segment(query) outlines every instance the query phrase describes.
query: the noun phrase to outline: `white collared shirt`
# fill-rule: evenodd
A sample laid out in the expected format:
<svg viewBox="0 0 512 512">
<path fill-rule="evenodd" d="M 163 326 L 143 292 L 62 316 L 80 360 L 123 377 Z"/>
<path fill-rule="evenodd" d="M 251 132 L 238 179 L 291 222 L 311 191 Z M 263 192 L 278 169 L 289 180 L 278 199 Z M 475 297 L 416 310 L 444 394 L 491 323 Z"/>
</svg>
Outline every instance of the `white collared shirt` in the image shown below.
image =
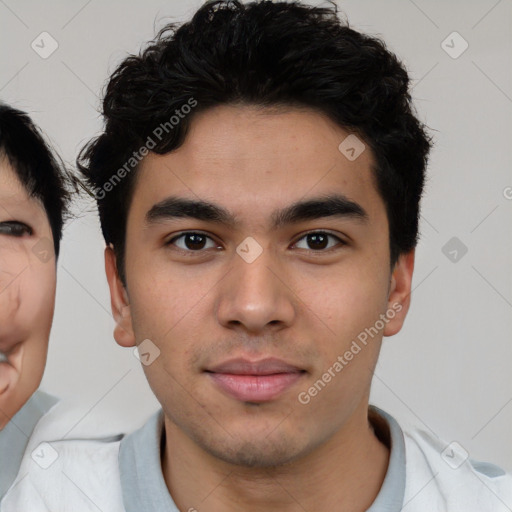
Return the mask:
<svg viewBox="0 0 512 512">
<path fill-rule="evenodd" d="M 163 412 L 159 411 L 150 418 L 143 427 L 128 436 L 91 440 L 69 439 L 51 442 L 51 446 L 59 453 L 58 459 L 46 470 L 41 469 L 30 457 L 25 457 L 21 469 L 28 472 L 9 492 L 0 508 L 2 512 L 98 511 L 113 512 L 179 512 L 166 486 L 161 467 L 160 450 L 163 432 Z M 389 434 L 390 459 L 385 479 L 377 497 L 367 512 L 509 512 L 512 508 L 512 475 L 493 465 L 465 459 L 447 444 L 420 430 L 403 431 L 393 417 L 374 406 L 370 406 L 388 425 L 389 433 L 375 433 L 385 438 Z M 200 504 L 190 506 L 201 510 Z"/>
</svg>

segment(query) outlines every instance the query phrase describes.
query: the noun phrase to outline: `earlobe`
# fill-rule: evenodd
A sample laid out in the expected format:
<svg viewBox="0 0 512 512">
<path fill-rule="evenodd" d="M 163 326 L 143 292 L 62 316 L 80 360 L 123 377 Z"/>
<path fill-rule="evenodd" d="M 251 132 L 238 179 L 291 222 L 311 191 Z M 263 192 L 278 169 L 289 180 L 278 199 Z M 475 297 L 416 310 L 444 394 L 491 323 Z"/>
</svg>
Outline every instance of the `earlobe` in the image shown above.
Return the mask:
<svg viewBox="0 0 512 512">
<path fill-rule="evenodd" d="M 117 268 L 116 257 L 112 246 L 105 247 L 105 271 L 109 286 L 111 299 L 111 307 L 115 324 L 114 333 L 114 337 L 116 341 L 120 346 L 127 347 L 135 346 L 135 338 L 133 330 L 130 306 L 126 290 L 119 276 Z"/>
<path fill-rule="evenodd" d="M 415 251 L 414 249 L 409 252 L 400 255 L 392 273 L 386 315 L 388 319 L 383 334 L 385 336 L 391 336 L 399 332 L 402 327 L 410 305 L 410 300 L 413 270 L 414 270 Z"/>
</svg>

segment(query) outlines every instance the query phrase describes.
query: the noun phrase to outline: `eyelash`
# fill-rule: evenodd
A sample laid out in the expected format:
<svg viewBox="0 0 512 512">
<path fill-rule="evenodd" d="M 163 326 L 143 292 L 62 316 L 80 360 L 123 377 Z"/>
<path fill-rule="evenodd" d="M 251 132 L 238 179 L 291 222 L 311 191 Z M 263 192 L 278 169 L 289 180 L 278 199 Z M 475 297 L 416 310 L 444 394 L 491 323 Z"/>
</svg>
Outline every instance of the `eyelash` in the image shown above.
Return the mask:
<svg viewBox="0 0 512 512">
<path fill-rule="evenodd" d="M 0 222 L 0 234 L 5 234 L 8 236 L 21 237 L 25 234 L 32 235 L 33 231 L 31 227 L 23 223 L 16 221 L 8 221 L 4 222 Z M 8 232 L 5 232 L 4 229 L 6 227 L 8 228 Z"/>
<path fill-rule="evenodd" d="M 336 239 L 339 243 L 338 245 L 343 246 L 348 244 L 338 236 L 326 231 L 318 230 L 305 233 L 294 243 L 294 245 L 309 235 L 320 234 L 329 236 Z M 213 239 L 205 233 L 198 231 L 186 231 L 174 237 L 164 244 L 167 246 L 170 246 L 174 244 L 175 241 L 188 235 L 200 235 L 211 240 Z M 206 249 L 195 250 L 186 249 L 178 248 L 176 249 L 184 254 L 191 255 L 195 253 L 201 253 L 206 251 Z M 326 249 L 321 249 L 317 250 L 311 249 L 305 249 L 315 253 L 327 253 L 331 251 L 336 249 L 337 246 Z"/>
</svg>

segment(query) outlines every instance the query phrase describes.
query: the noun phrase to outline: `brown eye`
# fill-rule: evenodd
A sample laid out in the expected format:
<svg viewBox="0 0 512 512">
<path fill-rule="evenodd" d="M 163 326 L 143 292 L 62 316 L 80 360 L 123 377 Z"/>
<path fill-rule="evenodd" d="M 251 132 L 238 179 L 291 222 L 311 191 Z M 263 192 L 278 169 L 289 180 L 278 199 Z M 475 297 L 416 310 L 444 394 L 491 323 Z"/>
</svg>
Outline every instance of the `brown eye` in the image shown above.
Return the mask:
<svg viewBox="0 0 512 512">
<path fill-rule="evenodd" d="M 175 245 L 180 249 L 184 251 L 191 252 L 200 252 L 201 250 L 213 247 L 216 247 L 216 245 L 211 238 L 202 233 L 194 232 L 185 232 L 178 236 L 171 239 L 166 245 Z M 205 247 L 208 240 L 211 240 L 212 244 L 210 247 Z M 176 241 L 180 240 L 181 238 L 182 240 L 181 244 L 175 244 Z"/>
<path fill-rule="evenodd" d="M 302 248 L 315 251 L 326 252 L 325 249 L 331 249 L 333 245 L 329 246 L 329 238 L 337 240 L 338 244 L 334 244 L 334 248 L 337 245 L 346 245 L 345 242 L 338 237 L 330 233 L 325 232 L 321 231 L 317 231 L 308 233 L 302 237 L 299 241 L 305 239 L 308 247 L 300 247 Z"/>
</svg>

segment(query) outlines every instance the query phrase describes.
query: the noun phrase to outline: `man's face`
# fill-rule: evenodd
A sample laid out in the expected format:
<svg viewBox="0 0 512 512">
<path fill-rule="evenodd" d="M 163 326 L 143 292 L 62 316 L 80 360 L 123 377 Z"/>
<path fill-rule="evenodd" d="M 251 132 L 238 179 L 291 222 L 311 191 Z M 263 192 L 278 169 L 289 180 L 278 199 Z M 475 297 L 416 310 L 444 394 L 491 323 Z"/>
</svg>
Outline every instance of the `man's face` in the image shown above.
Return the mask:
<svg viewBox="0 0 512 512">
<path fill-rule="evenodd" d="M 126 254 L 126 291 L 114 272 L 113 252 L 107 248 L 106 263 L 117 325 L 114 336 L 121 345 L 140 344 L 147 379 L 165 412 L 167 425 L 177 428 L 208 453 L 228 462 L 250 466 L 277 465 L 309 452 L 349 426 L 356 411 L 365 417 L 370 385 L 383 334 L 392 335 L 400 329 L 407 309 L 413 254 L 401 259 L 393 276 L 390 271 L 388 225 L 385 206 L 376 189 L 371 168 L 373 161 L 368 147 L 358 158 L 349 160 L 337 147 L 349 134 L 317 112 L 293 110 L 278 114 L 247 107 L 221 106 L 197 115 L 185 142 L 178 150 L 164 156 L 151 154 L 141 164 L 127 221 Z M 232 224 L 175 215 L 169 197 L 213 203 L 233 215 Z M 312 207 L 292 222 L 288 214 L 277 226 L 275 213 L 295 203 L 337 195 L 349 201 L 336 216 Z M 255 363 L 274 357 L 291 367 L 233 365 L 221 367 L 236 358 Z M 357 348 L 352 344 L 363 331 L 376 326 L 380 329 Z M 383 327 L 381 317 L 398 301 L 403 302 Z M 330 379 L 309 391 L 330 368 Z M 352 349 L 353 358 L 338 359 Z"/>
<path fill-rule="evenodd" d="M 53 316 L 56 284 L 56 273 L 52 233 L 46 213 L 39 201 L 30 197 L 12 169 L 6 158 L 0 158 L 0 359 L 0 430 L 5 426 L 39 386 L 45 367 L 49 335 Z"/>
</svg>

